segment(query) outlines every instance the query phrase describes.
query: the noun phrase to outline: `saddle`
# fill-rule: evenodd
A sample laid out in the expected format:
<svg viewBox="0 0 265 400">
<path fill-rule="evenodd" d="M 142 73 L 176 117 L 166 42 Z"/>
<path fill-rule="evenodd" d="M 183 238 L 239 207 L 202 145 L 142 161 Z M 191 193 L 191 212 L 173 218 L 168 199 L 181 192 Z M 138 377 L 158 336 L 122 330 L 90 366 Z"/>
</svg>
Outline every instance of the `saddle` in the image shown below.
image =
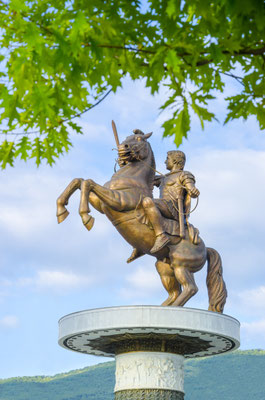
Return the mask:
<svg viewBox="0 0 265 400">
<path fill-rule="evenodd" d="M 162 216 L 164 232 L 172 236 L 180 236 L 179 222 L 177 220 L 173 219 L 169 219 Z M 199 236 L 199 230 L 189 223 L 188 222 L 185 226 L 185 230 L 187 238 L 188 240 L 188 237 L 192 244 L 198 245 L 199 244 L 201 240 Z M 138 208 L 136 211 L 136 217 L 139 222 L 143 224 L 147 225 L 152 229 L 153 229 L 152 225 L 147 216 L 142 208 Z"/>
</svg>

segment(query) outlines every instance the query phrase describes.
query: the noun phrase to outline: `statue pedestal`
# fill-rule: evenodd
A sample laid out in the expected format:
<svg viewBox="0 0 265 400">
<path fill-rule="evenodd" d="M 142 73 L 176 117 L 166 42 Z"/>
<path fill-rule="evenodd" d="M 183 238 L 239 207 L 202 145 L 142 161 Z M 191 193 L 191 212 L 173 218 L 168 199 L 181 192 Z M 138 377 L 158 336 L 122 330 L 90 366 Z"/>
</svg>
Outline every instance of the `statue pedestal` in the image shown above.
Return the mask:
<svg viewBox="0 0 265 400">
<path fill-rule="evenodd" d="M 116 357 L 116 369 L 115 400 L 127 399 L 136 400 L 150 400 L 156 399 L 179 400 L 184 398 L 184 380 L 183 363 L 185 358 L 203 357 L 232 351 L 239 347 L 239 333 L 240 325 L 238 321 L 229 316 L 202 310 L 178 307 L 144 306 L 123 306 L 88 310 L 71 314 L 59 319 L 59 344 L 63 347 L 74 351 L 101 356 Z"/>
</svg>

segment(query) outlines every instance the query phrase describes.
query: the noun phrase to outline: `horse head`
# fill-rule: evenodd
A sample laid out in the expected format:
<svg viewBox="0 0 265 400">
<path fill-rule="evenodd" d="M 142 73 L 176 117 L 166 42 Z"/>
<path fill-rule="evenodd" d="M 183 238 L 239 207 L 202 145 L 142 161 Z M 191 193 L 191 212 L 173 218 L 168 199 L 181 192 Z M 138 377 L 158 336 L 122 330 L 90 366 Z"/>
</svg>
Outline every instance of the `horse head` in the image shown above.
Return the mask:
<svg viewBox="0 0 265 400">
<path fill-rule="evenodd" d="M 134 134 L 127 137 L 118 147 L 118 162 L 121 167 L 126 165 L 130 162 L 136 161 L 140 161 L 146 159 L 150 153 L 151 148 L 147 140 L 152 134 L 152 132 L 145 134 L 139 129 L 134 129 Z"/>
</svg>

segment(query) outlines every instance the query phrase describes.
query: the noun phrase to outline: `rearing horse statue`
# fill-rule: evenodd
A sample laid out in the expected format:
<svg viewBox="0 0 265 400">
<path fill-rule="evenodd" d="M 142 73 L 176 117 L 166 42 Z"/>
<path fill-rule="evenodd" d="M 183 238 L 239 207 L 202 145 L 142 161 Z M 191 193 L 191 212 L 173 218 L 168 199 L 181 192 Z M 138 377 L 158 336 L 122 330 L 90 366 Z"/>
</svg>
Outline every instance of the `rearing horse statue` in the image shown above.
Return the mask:
<svg viewBox="0 0 265 400">
<path fill-rule="evenodd" d="M 194 273 L 200 270 L 208 260 L 207 284 L 209 299 L 209 310 L 222 313 L 226 301 L 227 293 L 222 274 L 222 264 L 220 256 L 216 250 L 206 247 L 201 239 L 195 245 L 188 237 L 187 227 L 185 227 L 185 238 L 175 234 L 170 236 L 170 243 L 155 253 L 150 251 L 154 245 L 156 237 L 153 228 L 146 220 L 146 209 L 149 205 L 148 199 L 153 199 L 152 195 L 155 173 L 155 161 L 152 149 L 147 140 L 152 133 L 144 134 L 139 130 L 134 130 L 135 134 L 127 137 L 118 147 L 120 169 L 112 176 L 111 180 L 102 186 L 96 183 L 91 179 L 74 179 L 66 188 L 57 201 L 57 219 L 60 224 L 69 214 L 66 208 L 69 198 L 77 189 L 81 190 L 79 213 L 85 227 L 89 230 L 93 227 L 94 219 L 90 214 L 89 204 L 100 212 L 105 214 L 125 240 L 136 249 L 137 257 L 146 254 L 153 256 L 157 259 L 155 264 L 163 285 L 168 293 L 168 297 L 161 305 L 168 306 L 183 306 L 198 290 L 194 278 Z"/>
</svg>

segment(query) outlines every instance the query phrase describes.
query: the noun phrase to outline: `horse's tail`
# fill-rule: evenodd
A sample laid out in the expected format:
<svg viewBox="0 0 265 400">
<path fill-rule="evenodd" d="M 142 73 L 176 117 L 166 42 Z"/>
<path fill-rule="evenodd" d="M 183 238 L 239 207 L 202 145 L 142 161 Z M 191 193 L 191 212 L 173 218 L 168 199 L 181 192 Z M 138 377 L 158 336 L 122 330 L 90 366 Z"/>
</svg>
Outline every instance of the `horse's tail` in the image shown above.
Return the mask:
<svg viewBox="0 0 265 400">
<path fill-rule="evenodd" d="M 225 283 L 223 279 L 223 273 L 222 262 L 221 258 L 219 254 L 215 249 L 211 248 L 207 248 L 207 259 L 208 263 L 207 276 L 206 283 L 207 283 L 209 302 L 209 306 L 208 310 L 211 311 L 222 313 L 223 311 L 227 296 L 227 291 Z"/>
</svg>

